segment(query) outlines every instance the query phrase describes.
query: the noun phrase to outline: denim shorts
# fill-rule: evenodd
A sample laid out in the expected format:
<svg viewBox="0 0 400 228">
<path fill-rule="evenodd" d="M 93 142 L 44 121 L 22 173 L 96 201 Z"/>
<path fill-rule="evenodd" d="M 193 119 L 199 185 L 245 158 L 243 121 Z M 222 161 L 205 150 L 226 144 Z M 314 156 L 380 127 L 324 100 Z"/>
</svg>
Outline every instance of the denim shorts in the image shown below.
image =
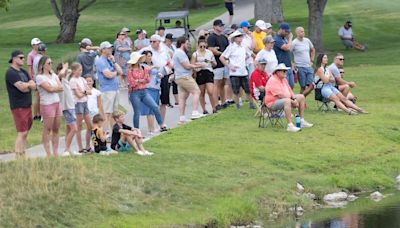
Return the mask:
<svg viewBox="0 0 400 228">
<path fill-rule="evenodd" d="M 286 78 L 288 82 L 288 83 L 292 89 L 294 86 L 294 76 L 293 71 L 290 67 L 289 71 L 288 69 L 286 73 Z"/>
<path fill-rule="evenodd" d="M 120 140 L 119 139 L 118 144 L 116 147 L 117 151 L 121 152 L 125 152 L 130 150 L 131 146 L 126 142 L 122 142 L 124 141 Z"/>
<path fill-rule="evenodd" d="M 314 77 L 314 73 L 312 68 L 310 67 L 297 67 L 298 71 L 298 80 L 301 87 L 305 87 L 313 84 Z"/>
<path fill-rule="evenodd" d="M 67 125 L 71 125 L 76 123 L 76 118 L 75 109 L 68 109 L 63 111 L 63 115 L 65 120 L 65 124 Z"/>
<path fill-rule="evenodd" d="M 324 85 L 321 90 L 321 93 L 323 97 L 328 98 L 333 94 L 335 94 L 335 95 L 340 93 L 340 91 L 331 84 L 324 84 Z"/>
<path fill-rule="evenodd" d="M 84 114 L 82 115 L 90 114 L 88 107 L 88 106 L 87 102 L 77 102 L 75 105 L 75 113 L 78 114 Z"/>
<path fill-rule="evenodd" d="M 277 99 L 271 107 L 271 110 L 276 111 L 276 110 L 280 110 L 284 108 L 284 99 L 278 99 L 278 101 Z"/>
</svg>

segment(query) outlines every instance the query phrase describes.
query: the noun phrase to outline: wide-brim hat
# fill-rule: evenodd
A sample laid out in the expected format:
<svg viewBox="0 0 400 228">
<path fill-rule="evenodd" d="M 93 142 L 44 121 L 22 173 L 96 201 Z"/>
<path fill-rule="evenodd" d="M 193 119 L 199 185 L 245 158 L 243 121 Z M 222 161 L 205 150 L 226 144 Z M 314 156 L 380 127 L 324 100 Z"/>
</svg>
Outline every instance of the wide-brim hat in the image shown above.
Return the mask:
<svg viewBox="0 0 400 228">
<path fill-rule="evenodd" d="M 279 70 L 286 70 L 286 71 L 290 69 L 290 67 L 285 67 L 287 66 L 283 63 L 281 63 L 277 65 L 274 69 L 273 73 L 274 73 Z"/>
<path fill-rule="evenodd" d="M 130 56 L 130 59 L 126 62 L 129 64 L 136 64 L 141 58 L 145 56 L 146 55 L 141 54 L 138 52 L 132 52 Z"/>
<path fill-rule="evenodd" d="M 241 36 L 243 36 L 243 33 L 237 30 L 235 31 L 231 34 L 229 35 L 229 39 L 232 40 L 236 37 Z"/>
</svg>

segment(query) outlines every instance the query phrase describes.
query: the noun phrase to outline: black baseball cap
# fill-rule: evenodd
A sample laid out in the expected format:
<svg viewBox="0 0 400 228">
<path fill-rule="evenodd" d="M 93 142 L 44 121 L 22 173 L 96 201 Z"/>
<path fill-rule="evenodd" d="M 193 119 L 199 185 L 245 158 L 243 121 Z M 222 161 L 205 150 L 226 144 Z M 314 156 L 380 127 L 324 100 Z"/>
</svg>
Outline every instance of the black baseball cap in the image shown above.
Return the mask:
<svg viewBox="0 0 400 228">
<path fill-rule="evenodd" d="M 165 27 L 163 26 L 159 26 L 157 29 L 157 31 L 161 30 L 165 30 Z"/>
<path fill-rule="evenodd" d="M 12 63 L 12 59 L 22 54 L 23 56 L 23 52 L 20 50 L 16 50 L 12 52 L 11 55 L 10 59 L 9 59 L 8 63 Z"/>
<path fill-rule="evenodd" d="M 173 34 L 169 33 L 167 35 L 166 33 L 165 39 L 173 40 Z"/>
<path fill-rule="evenodd" d="M 136 30 L 136 34 L 142 33 L 143 31 L 144 30 L 140 28 Z"/>
<path fill-rule="evenodd" d="M 221 21 L 223 20 L 217 19 L 215 21 L 214 19 L 213 26 L 224 26 L 225 24 Z"/>
</svg>

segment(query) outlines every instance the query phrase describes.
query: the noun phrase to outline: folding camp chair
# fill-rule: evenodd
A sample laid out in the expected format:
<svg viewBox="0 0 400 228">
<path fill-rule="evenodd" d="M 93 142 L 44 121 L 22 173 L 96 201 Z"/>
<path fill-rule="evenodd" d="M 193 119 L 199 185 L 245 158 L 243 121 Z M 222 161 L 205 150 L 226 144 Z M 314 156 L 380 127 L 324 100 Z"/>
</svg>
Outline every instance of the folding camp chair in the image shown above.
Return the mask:
<svg viewBox="0 0 400 228">
<path fill-rule="evenodd" d="M 264 104 L 262 104 L 261 109 L 261 114 L 259 118 L 259 127 L 261 128 L 265 128 L 269 125 L 268 124 L 272 126 L 273 127 L 284 127 L 283 121 L 284 119 L 284 111 L 283 109 L 277 110 L 272 110 L 269 108 Z"/>
<path fill-rule="evenodd" d="M 330 100 L 322 96 L 321 89 L 322 88 L 315 88 L 315 99 L 317 103 L 318 110 L 323 112 L 328 111 L 332 111 L 332 109 L 329 104 L 330 104 Z"/>
</svg>

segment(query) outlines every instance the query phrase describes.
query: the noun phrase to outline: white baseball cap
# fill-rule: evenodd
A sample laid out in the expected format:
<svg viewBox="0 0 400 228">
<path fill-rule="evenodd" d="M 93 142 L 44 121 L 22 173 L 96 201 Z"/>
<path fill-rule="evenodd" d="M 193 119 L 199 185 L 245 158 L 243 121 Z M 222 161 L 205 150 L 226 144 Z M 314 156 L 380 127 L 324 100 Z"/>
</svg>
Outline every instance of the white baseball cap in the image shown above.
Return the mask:
<svg viewBox="0 0 400 228">
<path fill-rule="evenodd" d="M 150 39 L 151 40 L 163 41 L 162 40 L 162 38 L 157 34 L 155 34 L 151 36 Z"/>
<path fill-rule="evenodd" d="M 42 43 L 40 39 L 38 38 L 33 38 L 31 41 L 31 45 L 36 45 Z"/>
<path fill-rule="evenodd" d="M 255 24 L 255 26 L 260 28 L 262 30 L 266 30 L 267 29 L 266 26 L 265 22 L 262 20 L 257 20 Z"/>
<path fill-rule="evenodd" d="M 265 27 L 268 29 L 273 27 L 272 26 L 270 23 L 265 23 Z"/>
</svg>

